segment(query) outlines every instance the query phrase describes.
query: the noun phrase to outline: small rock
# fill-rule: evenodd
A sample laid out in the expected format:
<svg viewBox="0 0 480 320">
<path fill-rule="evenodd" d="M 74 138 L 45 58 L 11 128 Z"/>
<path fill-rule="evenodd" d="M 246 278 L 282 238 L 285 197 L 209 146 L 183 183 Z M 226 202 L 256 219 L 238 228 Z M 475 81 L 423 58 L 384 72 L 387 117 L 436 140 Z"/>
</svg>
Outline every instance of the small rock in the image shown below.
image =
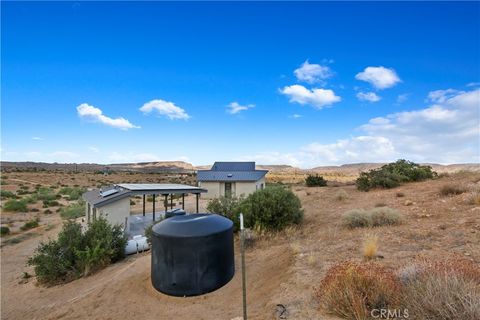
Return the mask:
<svg viewBox="0 0 480 320">
<path fill-rule="evenodd" d="M 413 202 L 410 200 L 406 200 L 404 204 L 405 206 L 409 206 L 413 205 Z"/>
<path fill-rule="evenodd" d="M 276 307 L 276 312 L 275 312 L 278 319 L 287 319 L 288 312 L 287 311 L 286 307 L 282 304 L 277 304 Z"/>
<path fill-rule="evenodd" d="M 466 256 L 470 256 L 471 254 L 467 252 L 465 252 L 464 255 Z"/>
</svg>

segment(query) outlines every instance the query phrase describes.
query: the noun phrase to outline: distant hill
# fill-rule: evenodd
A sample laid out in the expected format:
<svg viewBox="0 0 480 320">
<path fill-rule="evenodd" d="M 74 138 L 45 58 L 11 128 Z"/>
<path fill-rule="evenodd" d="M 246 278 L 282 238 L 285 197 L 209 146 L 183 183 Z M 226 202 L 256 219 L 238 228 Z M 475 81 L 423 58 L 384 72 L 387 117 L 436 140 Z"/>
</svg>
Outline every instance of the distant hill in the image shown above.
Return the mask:
<svg viewBox="0 0 480 320">
<path fill-rule="evenodd" d="M 149 172 L 167 172 L 190 173 L 200 170 L 210 169 L 211 165 L 194 166 L 190 163 L 182 161 L 164 161 L 133 163 L 108 164 L 82 163 L 54 163 L 32 162 L 15 162 L 1 161 L 1 167 L 3 171 L 20 170 L 42 170 L 52 171 L 56 170 L 67 171 L 81 171 L 85 172 L 104 171 L 126 171 Z M 260 170 L 268 170 L 272 173 L 309 173 L 311 172 L 329 174 L 338 173 L 345 175 L 358 175 L 360 172 L 378 168 L 386 163 L 357 163 L 355 164 L 346 164 L 338 166 L 321 166 L 309 169 L 302 169 L 288 165 L 257 165 L 256 168 Z M 471 171 L 480 172 L 480 164 L 456 164 L 446 165 L 434 164 L 428 163 L 434 170 L 440 173 L 444 172 Z"/>
</svg>

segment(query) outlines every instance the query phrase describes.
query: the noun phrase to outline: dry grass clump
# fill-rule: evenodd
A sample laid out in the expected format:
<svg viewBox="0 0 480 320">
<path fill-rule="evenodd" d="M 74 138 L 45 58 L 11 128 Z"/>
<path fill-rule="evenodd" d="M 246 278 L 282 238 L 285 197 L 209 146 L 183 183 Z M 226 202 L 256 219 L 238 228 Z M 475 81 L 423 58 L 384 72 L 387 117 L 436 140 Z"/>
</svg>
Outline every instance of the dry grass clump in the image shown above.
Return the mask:
<svg viewBox="0 0 480 320">
<path fill-rule="evenodd" d="M 393 225 L 401 223 L 401 217 L 400 213 L 396 210 L 388 207 L 378 207 L 369 210 L 359 209 L 354 209 L 349 211 L 344 214 L 343 219 L 344 225 L 350 228 L 369 227 L 375 227 L 387 225 Z"/>
<path fill-rule="evenodd" d="M 362 250 L 362 254 L 365 259 L 369 260 L 373 259 L 377 257 L 378 245 L 378 236 L 374 234 L 367 234 L 365 237 L 363 244 Z"/>
<path fill-rule="evenodd" d="M 335 195 L 335 199 L 339 201 L 343 201 L 349 198 L 348 193 L 343 189 L 341 189 L 337 191 Z"/>
<path fill-rule="evenodd" d="M 424 260 L 408 266 L 402 269 L 399 275 L 404 287 L 402 305 L 409 310 L 409 313 L 419 319 L 456 319 L 469 320 L 480 319 L 480 270 L 479 266 L 469 260 L 461 258 L 453 258 L 442 261 L 432 262 Z"/>
<path fill-rule="evenodd" d="M 394 273 L 377 264 L 367 263 L 343 262 L 330 268 L 315 293 L 323 308 L 328 312 L 347 319 L 370 319 L 372 309 L 395 309 L 399 307 L 401 300 L 401 285 Z"/>
<path fill-rule="evenodd" d="M 468 195 L 466 199 L 466 203 L 470 205 L 480 205 L 480 191 L 474 191 Z"/>
<path fill-rule="evenodd" d="M 392 311 L 408 312 L 408 317 L 412 319 L 433 320 L 441 319 L 446 320 L 460 319 L 465 320 L 475 320 L 480 319 L 480 267 L 473 262 L 462 257 L 454 256 L 440 261 L 418 260 L 402 268 L 395 273 L 373 262 L 358 263 L 354 262 L 345 262 L 337 264 L 330 268 L 319 286 L 315 291 L 315 295 L 323 309 L 331 313 L 346 319 L 369 319 L 373 318 L 371 311 L 375 309 L 386 309 Z"/>
<path fill-rule="evenodd" d="M 440 190 L 440 195 L 443 196 L 447 196 L 458 195 L 463 193 L 467 191 L 467 189 L 463 186 L 452 184 L 447 184 L 443 186 L 442 186 Z"/>
</svg>

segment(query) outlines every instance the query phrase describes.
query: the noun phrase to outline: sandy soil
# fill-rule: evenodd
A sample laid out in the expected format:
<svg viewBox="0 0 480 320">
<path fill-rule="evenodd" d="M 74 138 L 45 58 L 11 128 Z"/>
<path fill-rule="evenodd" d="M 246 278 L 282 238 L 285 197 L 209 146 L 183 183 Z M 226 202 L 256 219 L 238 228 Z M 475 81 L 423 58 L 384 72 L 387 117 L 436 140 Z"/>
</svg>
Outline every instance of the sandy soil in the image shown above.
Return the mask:
<svg viewBox="0 0 480 320">
<path fill-rule="evenodd" d="M 366 193 L 357 191 L 353 186 L 314 188 L 294 186 L 293 190 L 301 198 L 305 213 L 305 221 L 297 228 L 287 230 L 280 234 L 260 237 L 247 252 L 247 273 L 249 319 L 277 319 L 277 303 L 286 306 L 288 319 L 331 319 L 319 309 L 312 291 L 332 264 L 346 259 L 361 260 L 360 248 L 365 234 L 375 232 L 379 238 L 379 252 L 384 258 L 378 261 L 390 268 L 405 264 L 418 255 L 440 258 L 456 253 L 471 259 L 480 265 L 480 207 L 467 203 L 468 193 L 446 197 L 440 196 L 439 191 L 442 186 L 448 184 L 459 184 L 479 188 L 480 174 L 462 173 L 432 181 L 409 184 L 390 190 L 377 190 Z M 92 276 L 80 279 L 64 285 L 47 288 L 37 285 L 32 277 L 24 284 L 21 278 L 23 271 L 33 272 L 24 264 L 40 241 L 59 232 L 60 222 L 54 228 L 47 231 L 42 227 L 29 231 L 35 235 L 17 244 L 1 247 L 1 315 L 3 319 L 111 319 L 126 318 L 153 319 L 230 319 L 241 316 L 241 281 L 239 269 L 238 240 L 235 248 L 237 271 L 233 280 L 217 291 L 200 297 L 182 298 L 169 297 L 155 291 L 150 284 L 150 253 L 130 257 L 124 261 L 113 265 Z M 404 215 L 404 224 L 397 226 L 350 230 L 341 226 L 341 216 L 345 211 L 355 208 L 371 208 L 381 204 L 397 209 Z M 340 202 L 335 197 L 341 188 L 347 192 L 349 198 Z M 398 197 L 396 193 L 403 193 L 404 197 Z"/>
</svg>

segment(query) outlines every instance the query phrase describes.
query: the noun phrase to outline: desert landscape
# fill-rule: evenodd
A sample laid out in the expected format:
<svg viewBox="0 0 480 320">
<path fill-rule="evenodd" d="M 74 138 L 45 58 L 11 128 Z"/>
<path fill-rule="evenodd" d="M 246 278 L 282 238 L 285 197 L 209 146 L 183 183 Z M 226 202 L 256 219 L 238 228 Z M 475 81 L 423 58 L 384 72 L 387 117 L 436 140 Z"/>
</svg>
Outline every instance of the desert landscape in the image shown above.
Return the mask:
<svg viewBox="0 0 480 320">
<path fill-rule="evenodd" d="M 343 177 L 355 177 L 355 172 L 330 171 L 331 175 L 324 175 L 329 182 L 327 187 L 306 187 L 300 178 L 293 184 L 291 170 L 273 170 L 267 178 L 267 183 L 284 183 L 300 198 L 305 218 L 300 225 L 275 233 L 254 234 L 253 244 L 247 248 L 246 258 L 247 270 L 247 295 L 249 319 L 337 319 L 320 308 L 315 293 L 330 266 L 343 261 L 364 261 L 362 246 L 366 238 L 374 234 L 378 240 L 378 253 L 375 261 L 389 269 L 402 267 L 421 257 L 435 259 L 458 257 L 480 263 L 480 205 L 479 201 L 480 179 L 479 165 L 468 165 L 465 170 L 459 166 L 433 180 L 405 184 L 394 189 L 379 189 L 363 192 L 357 190 L 351 178 L 344 181 Z M 241 279 L 239 269 L 239 240 L 235 238 L 235 276 L 227 285 L 212 293 L 196 297 L 180 298 L 166 296 L 154 290 L 150 282 L 150 252 L 128 256 L 125 260 L 111 265 L 97 273 L 65 284 L 48 287 L 38 284 L 31 267 L 26 266 L 26 262 L 40 242 L 56 236 L 61 228 L 63 220 L 57 209 L 69 205 L 70 201 L 63 196 L 58 202 L 60 206 L 42 208 L 41 202 L 28 205 L 28 212 L 2 212 L 2 226 L 9 226 L 12 232 L 1 239 L 1 269 L 2 319 L 115 319 L 121 317 L 197 319 L 233 319 L 241 316 Z M 195 175 L 190 172 L 167 172 L 163 169 L 158 172 L 113 171 L 107 174 L 89 171 L 47 170 L 5 166 L 2 172 L 2 189 L 15 193 L 21 190 L 34 191 L 37 185 L 58 190 L 66 187 L 89 187 L 124 182 L 178 182 L 195 184 Z M 344 225 L 342 217 L 348 210 L 382 208 L 397 209 L 403 219 L 399 225 L 350 229 Z M 37 217 L 39 226 L 23 231 L 20 226 Z M 449 188 L 461 191 L 450 194 L 441 191 Z M 202 199 L 200 205 L 202 211 L 206 209 L 207 201 Z M 186 198 L 186 206 L 193 206 L 193 199 Z M 140 202 L 131 205 L 140 211 Z M 329 180 L 332 175 L 341 178 L 336 180 Z"/>
</svg>

